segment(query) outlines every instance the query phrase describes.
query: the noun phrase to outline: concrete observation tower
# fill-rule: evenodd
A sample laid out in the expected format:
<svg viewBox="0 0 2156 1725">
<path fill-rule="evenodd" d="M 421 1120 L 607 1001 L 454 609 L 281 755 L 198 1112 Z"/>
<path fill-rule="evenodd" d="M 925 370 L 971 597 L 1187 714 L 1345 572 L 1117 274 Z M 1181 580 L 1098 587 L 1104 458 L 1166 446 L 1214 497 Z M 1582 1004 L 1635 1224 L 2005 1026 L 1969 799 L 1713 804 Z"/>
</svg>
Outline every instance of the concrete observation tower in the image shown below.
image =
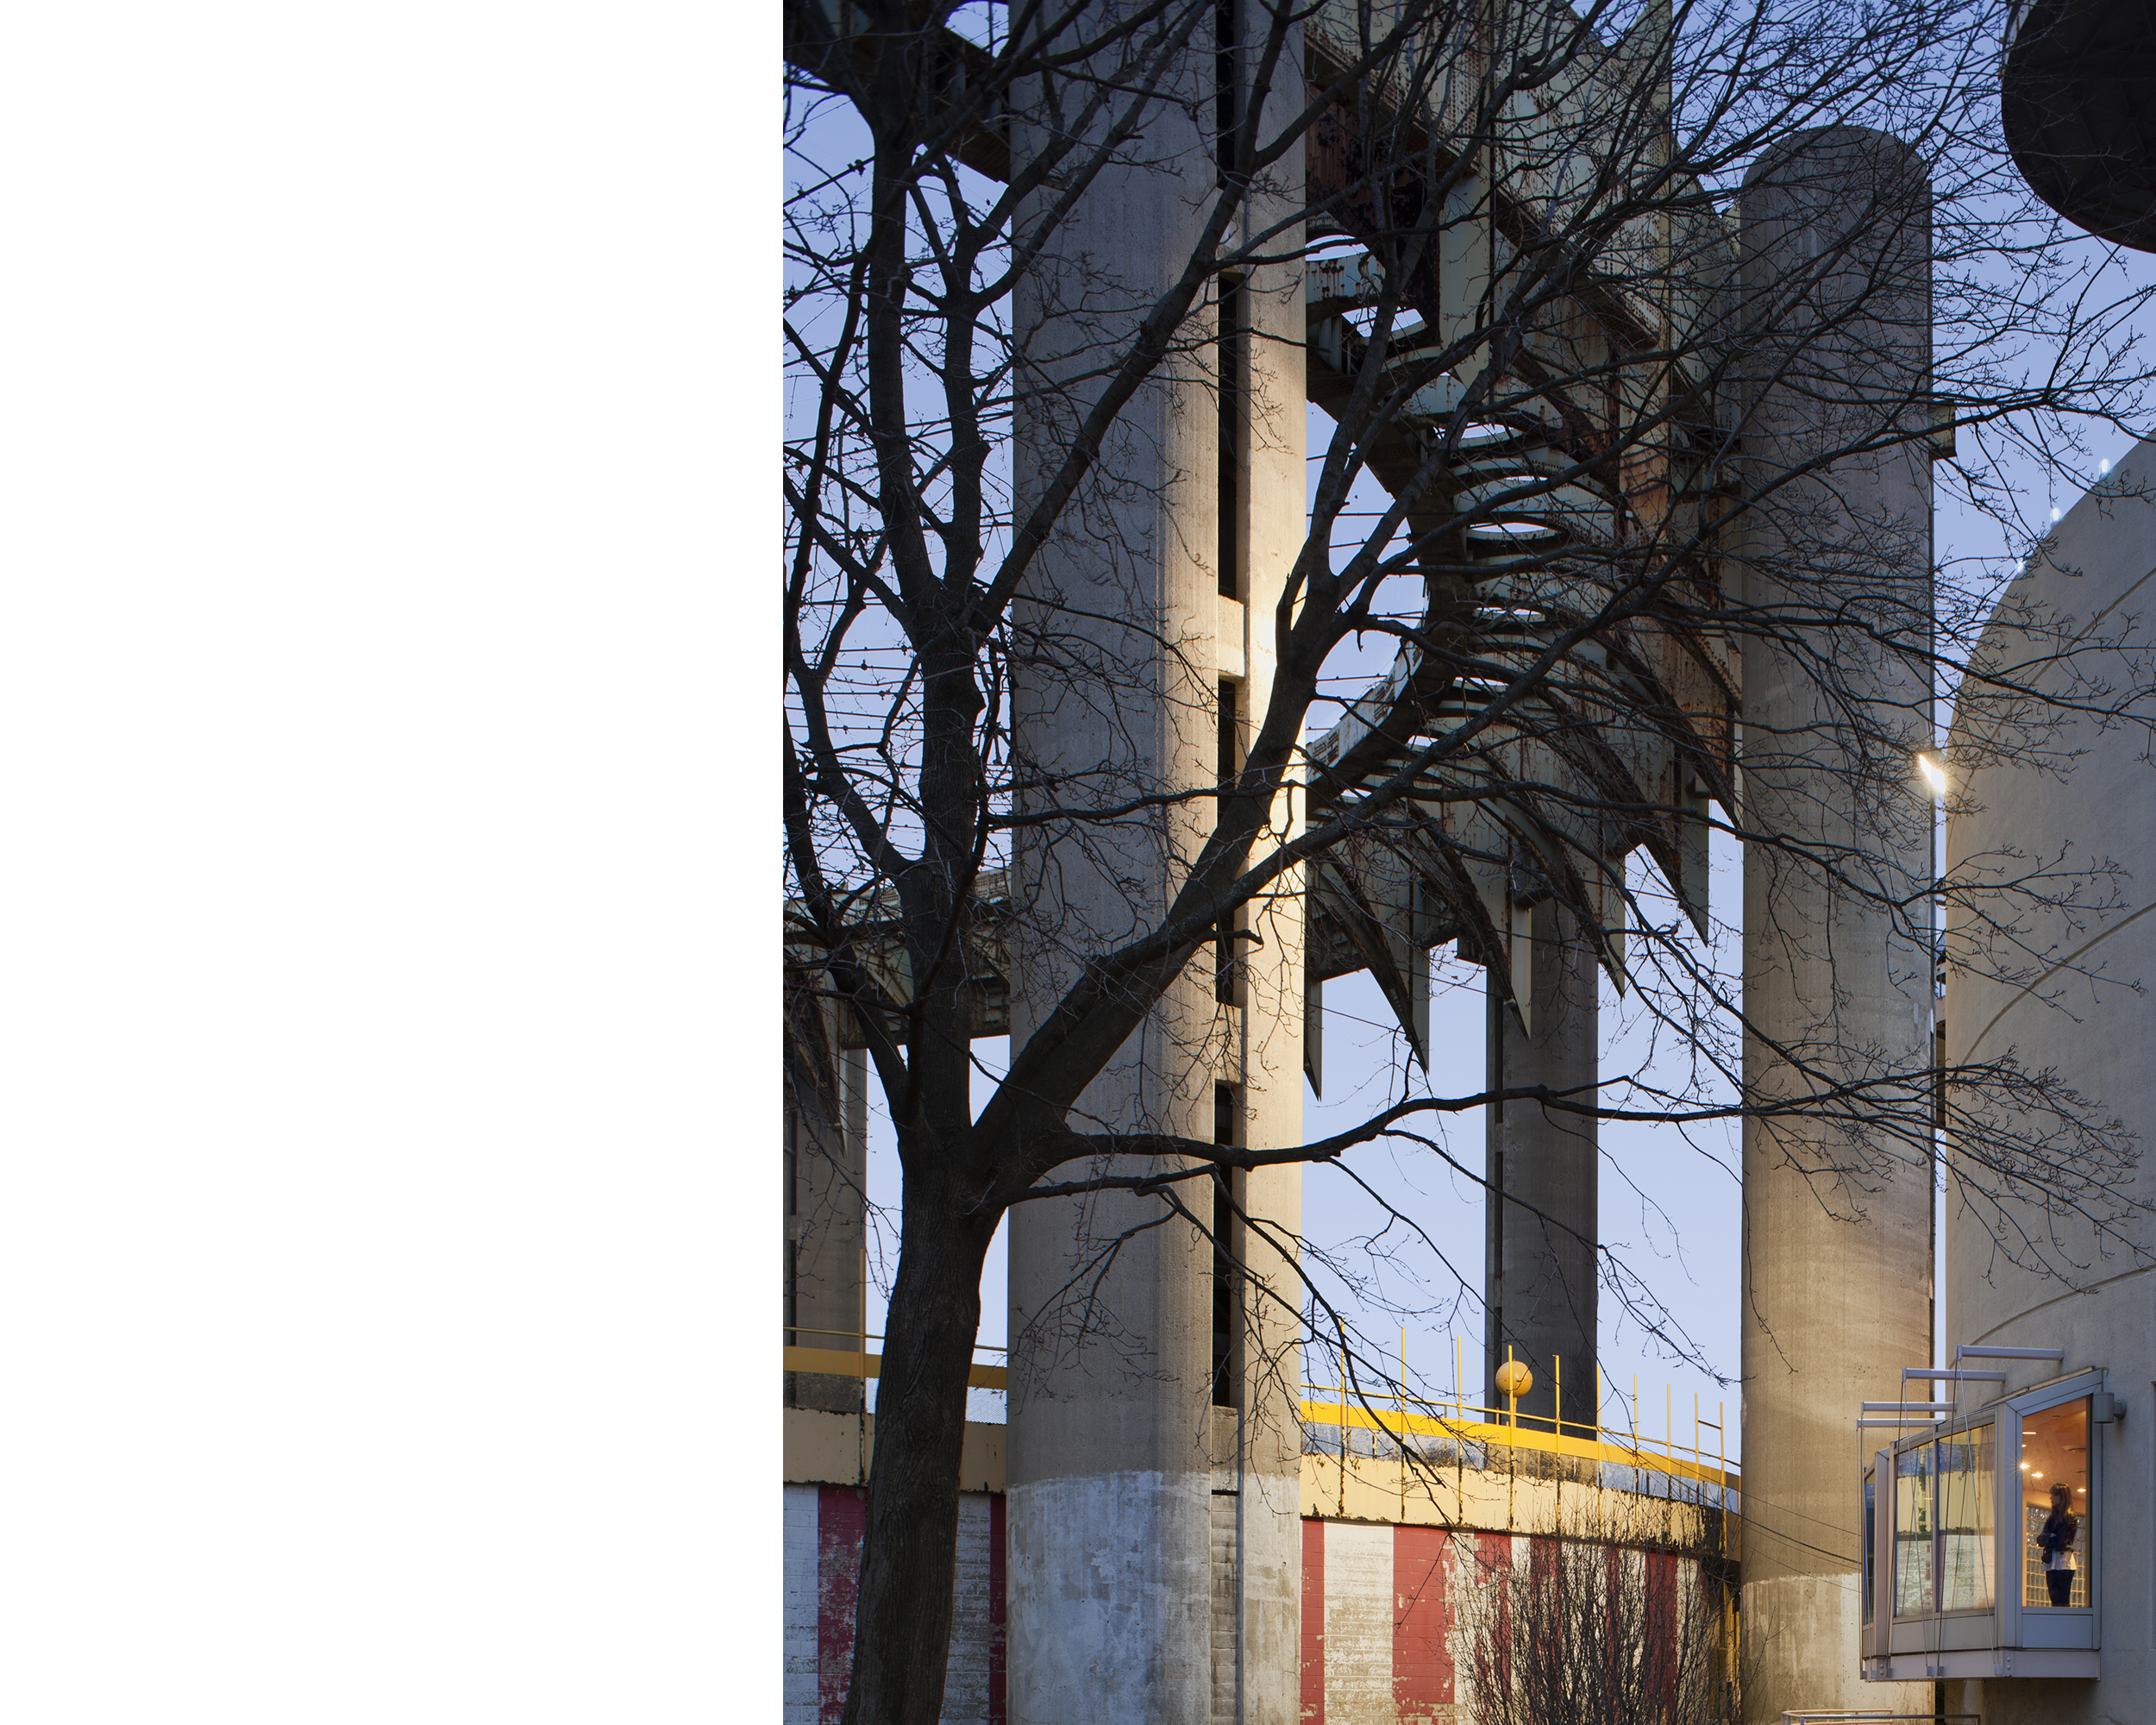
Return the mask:
<svg viewBox="0 0 2156 1725">
<path fill-rule="evenodd" d="M 1928 879 L 1930 806 L 1908 779 L 1909 756 L 1930 744 L 1928 699 L 1891 653 L 1841 657 L 1833 702 L 1795 668 L 1802 641 L 1762 642 L 1713 624 L 1714 607 L 1869 605 L 1883 636 L 1929 644 L 1930 484 L 1921 442 L 1859 460 L 1821 455 L 1908 431 L 1930 376 L 1929 191 L 1915 155 L 1882 135 L 1845 129 L 1790 137 L 1756 170 L 1727 223 L 1708 210 L 1671 248 L 1691 263 L 1628 298 L 1594 282 L 1525 342 L 1552 347 L 1536 375 L 1597 379 L 1595 388 L 1499 386 L 1426 516 L 1470 515 L 1426 573 L 1423 637 L 1339 718 L 1275 815 L 1282 833 L 1348 806 L 1607 598 L 1626 536 L 1695 536 L 1699 624 L 1577 643 L 1557 680 L 1576 692 L 1648 687 L 1664 723 L 1596 725 L 1543 706 L 1489 744 L 1506 776 L 1560 793 L 1531 806 L 1449 780 L 1292 878 L 1177 981 L 1081 1103 L 1088 1130 L 1144 1129 L 1265 1148 L 1301 1142 L 1303 1082 L 1321 1082 L 1324 982 L 1368 969 L 1426 1064 L 1431 953 L 1448 943 L 1487 970 L 1490 1082 L 1593 1095 L 1600 978 L 1626 976 L 1626 860 L 1641 849 L 1703 926 L 1709 817 L 1884 869 L 1884 891 L 1848 894 L 1761 847 L 1745 876 L 1747 1087 L 1764 1096 L 1931 1060 L 1930 954 L 1869 906 Z M 1489 1110 L 1482 1400 L 1509 1355 L 1533 1371 L 1515 1450 L 1451 1448 L 1452 1495 L 1420 1511 L 1401 1448 L 1325 1447 L 1300 1375 L 1300 1170 L 1238 1175 L 1214 1214 L 1232 1260 L 1150 1200 L 1118 1195 L 1023 1205 L 1011 1216 L 1009 1423 L 966 1488 L 984 1496 L 998 1699 L 980 1716 L 1035 1721 L 1299 1721 L 1399 1718 L 1411 1612 L 1386 1604 L 1426 1550 L 1434 1598 L 1476 1561 L 1456 1539 L 1586 1539 L 1733 1571 L 1732 1475 L 1673 1455 L 1619 1479 L 1597 1440 L 1598 1144 L 1591 1117 L 1516 1102 Z M 1359 370 L 1384 273 L 1351 214 L 1275 261 L 1219 279 L 1171 360 L 1122 414 L 1083 508 L 1044 551 L 1024 604 L 1049 653 L 1013 678 L 1014 745 L 1031 763 L 1091 775 L 1104 809 L 1133 793 L 1188 793 L 1160 816 L 1024 848 L 1000 890 L 1023 911 L 994 954 L 1013 1041 L 1023 1042 L 1091 952 L 1155 924 L 1211 826 L 1209 800 L 1272 689 L 1274 612 L 1306 527 L 1305 403 L 1339 411 Z M 1858 1684 L 1858 1539 L 1846 1414 L 1928 1353 L 1929 1163 L 1866 1162 L 1862 1202 L 1836 1200 L 1851 1149 L 1821 1130 L 1746 1130 L 1741 1621 L 1748 1711 L 1930 1703 L 1929 1688 Z M 1181 271 L 1223 173 L 1219 118 L 1246 104 L 1259 8 L 1224 4 L 1218 40 L 1194 45 L 1133 159 L 1095 180 L 1018 289 L 1015 487 L 1025 497 L 1065 421 L 1090 403 L 1097 352 Z M 1432 96 L 1411 128 L 1447 186 L 1436 260 L 1406 293 L 1426 345 L 1485 329 L 1532 210 L 1567 198 L 1566 164 L 1603 146 L 1613 102 L 1586 77 L 1502 141 L 1464 144 L 1466 87 Z M 1736 306 L 1733 352 L 1683 362 L 1727 378 L 1622 466 L 1485 508 L 1684 389 L 1658 354 Z M 1344 109 L 1250 191 L 1230 243 L 1322 204 L 1347 211 L 1363 119 Z M 1366 450 L 1371 472 L 1395 489 L 1448 435 L 1486 351 L 1404 404 Z M 1651 13 L 1605 57 L 1606 78 L 1667 88 L 1666 14 Z M 1313 87 L 1348 61 L 1353 9 L 1323 7 L 1294 46 Z M 838 1491 L 868 1464 L 865 1435 L 849 1462 L 842 1442 L 800 1482 Z M 1011 114 L 1010 160 L 1023 163 L 1058 100 Z M 864 1421 L 823 1378 L 806 1375 L 817 1420 Z M 1862 758 L 1851 725 L 1902 741 L 1899 766 Z M 1739 530 L 1718 526 L 1738 493 L 1771 496 Z M 1102 1276 L 1098 1246 L 1128 1233 Z"/>
</svg>

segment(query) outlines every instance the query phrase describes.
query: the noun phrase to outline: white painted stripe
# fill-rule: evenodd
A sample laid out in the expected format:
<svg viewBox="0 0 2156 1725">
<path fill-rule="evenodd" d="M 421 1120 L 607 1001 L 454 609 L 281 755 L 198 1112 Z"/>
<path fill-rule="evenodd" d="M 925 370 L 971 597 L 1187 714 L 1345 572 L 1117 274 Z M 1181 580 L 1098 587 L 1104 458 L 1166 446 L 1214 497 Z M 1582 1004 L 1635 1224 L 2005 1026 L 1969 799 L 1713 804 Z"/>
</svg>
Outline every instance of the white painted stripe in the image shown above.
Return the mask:
<svg viewBox="0 0 2156 1725">
<path fill-rule="evenodd" d="M 1325 1528 L 1325 1701 L 1326 1725 L 1397 1725 L 1393 1693 L 1394 1541 L 1392 1527 L 1330 1521 Z"/>
<path fill-rule="evenodd" d="M 989 1498 L 986 1494 L 962 1494 L 959 1503 L 952 1633 L 941 1719 L 943 1725 L 987 1725 L 990 1638 L 991 1515 Z"/>
<path fill-rule="evenodd" d="M 787 1485 L 783 1488 L 782 1630 L 782 1718 L 785 1725 L 818 1725 L 818 1489 L 813 1485 Z"/>
</svg>

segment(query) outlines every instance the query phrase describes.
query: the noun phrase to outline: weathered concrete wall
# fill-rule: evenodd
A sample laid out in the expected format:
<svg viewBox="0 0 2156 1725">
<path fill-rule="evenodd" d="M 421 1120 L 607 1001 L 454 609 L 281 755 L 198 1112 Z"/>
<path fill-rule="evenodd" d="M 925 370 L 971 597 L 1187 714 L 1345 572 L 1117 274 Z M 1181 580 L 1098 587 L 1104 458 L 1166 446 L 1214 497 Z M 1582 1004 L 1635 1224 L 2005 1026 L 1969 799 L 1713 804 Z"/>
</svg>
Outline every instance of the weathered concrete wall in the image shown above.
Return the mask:
<svg viewBox="0 0 2156 1725">
<path fill-rule="evenodd" d="M 1844 455 L 1880 435 L 1920 429 L 1929 406 L 1930 194 L 1921 159 L 1896 140 L 1858 128 L 1792 138 L 1749 177 L 1740 202 L 1752 383 L 1743 430 L 1746 490 L 1768 499 L 1745 521 L 1741 597 L 1758 620 L 1744 649 L 1743 822 L 1783 845 L 1747 844 L 1745 881 L 1745 1087 L 1754 1099 L 1785 1098 L 1930 1063 L 1929 938 L 1911 929 L 1931 874 L 1932 812 L 1913 755 L 1931 743 L 1927 674 L 1847 626 L 1859 618 L 1883 639 L 1927 652 L 1931 640 L 1930 474 L 1923 445 Z M 1928 1360 L 1929 1154 L 1850 1123 L 1750 1118 L 1744 1126 L 1743 1433 L 1747 1530 L 1743 1607 L 1749 1717 L 1772 1721 L 1783 1709 L 1909 1706 L 1929 1696 L 1858 1683 L 1858 1548 L 1851 1425 L 1858 1402 L 1898 1396 L 1901 1368 Z"/>
<path fill-rule="evenodd" d="M 790 1484 L 865 1484 L 874 1454 L 875 1416 L 788 1408 L 783 1416 L 782 1440 L 785 1479 Z M 960 1491 L 999 1493 L 1006 1490 L 1006 1426 L 970 1421 L 965 1426 L 960 1475 Z"/>
<path fill-rule="evenodd" d="M 1527 1536 L 1312 1518 L 1304 1522 L 1304 1608 L 1307 1622 L 1301 1674 L 1301 1717 L 1322 1725 L 1470 1725 L 1480 1716 L 1475 1691 L 1476 1638 L 1490 1628 L 1494 1589 L 1519 1587 L 1531 1562 Z M 1689 1588 L 1696 1572 L 1694 1559 L 1664 1556 L 1654 1559 Z M 1612 1561 L 1639 1580 L 1645 1553 L 1620 1550 Z M 1720 1623 L 1697 1620 L 1686 1628 L 1712 1644 L 1719 1640 Z M 1664 1620 L 1662 1656 L 1668 1659 L 1681 1632 L 1674 1620 Z M 1718 1657 L 1694 1642 L 1692 1653 Z"/>
<path fill-rule="evenodd" d="M 1737 1558 L 1742 1551 L 1743 1525 L 1734 1503 L 1725 1508 L 1712 1487 L 1670 1475 L 1646 1474 L 1640 1490 L 1616 1489 L 1600 1482 L 1599 1470 L 1525 1452 L 1497 1451 L 1494 1465 L 1457 1465 L 1376 1457 L 1306 1456 L 1303 1460 L 1301 1507 L 1305 1517 L 1549 1537 Z"/>
<path fill-rule="evenodd" d="M 2040 863 L 2081 869 L 2111 858 L 2127 869 L 2110 908 L 2074 915 L 2062 906 L 1949 906 L 1949 939 L 1977 961 L 1950 971 L 1944 1012 L 1947 1058 L 1959 1063 L 2015 1054 L 2028 1070 L 2049 1069 L 2147 1140 L 2156 1136 L 2156 1064 L 2148 1058 L 2148 1003 L 2132 986 L 2156 979 L 2156 775 L 2136 730 L 2073 718 L 2040 738 L 2000 733 L 2028 704 L 1977 693 L 1959 711 L 1951 749 L 1947 862 L 1952 877 L 2003 882 Z M 2101 1681 L 1998 1681 L 1952 1685 L 1960 1705 L 2001 1724 L 2156 1720 L 2156 1596 L 2151 1573 L 2156 1536 L 2156 1279 L 2121 1240 L 2100 1242 L 2084 1223 L 2047 1221 L 2026 1205 L 1997 1214 L 1949 1189 L 1942 1256 L 1944 1322 L 1949 1343 L 2065 1349 L 2067 1367 L 2103 1364 L 2129 1415 L 2097 1435 L 2107 1494 L 2098 1587 L 2102 1616 Z M 2066 515 L 2000 602 L 1977 659 L 2027 669 L 2035 687 L 2064 695 L 2075 677 L 2096 678 L 2121 694 L 2151 687 L 2145 660 L 2103 647 L 2126 630 L 2146 643 L 2142 616 L 2156 612 L 2156 442 L 2145 442 Z M 2051 1235 L 2081 1267 L 2064 1281 L 2011 1264 L 1994 1243 L 1998 1223 Z M 2010 1389 L 2046 1379 L 2059 1369 L 2043 1362 L 2006 1362 Z M 2145 1164 L 2126 1189 L 2142 1201 L 2156 1197 L 2156 1176 Z M 2013 925 L 2012 946 L 1976 922 L 1980 907 Z M 2124 1239 L 2156 1247 L 2145 1220 L 2128 1222 Z"/>
<path fill-rule="evenodd" d="M 1497 1446 L 1476 1466 L 1402 1466 L 1396 1458 L 1301 1456 L 1287 1517 L 1294 1532 L 1295 1642 L 1283 1648 L 1257 1640 L 1257 1615 L 1244 1610 L 1243 1678 L 1246 1718 L 1264 1659 L 1283 1664 L 1298 1719 L 1465 1725 L 1474 1717 L 1462 1675 L 1474 1628 L 1461 1605 L 1499 1565 L 1521 1560 L 1530 1538 L 1553 1538 L 1625 1549 L 1720 1557 L 1742 1540 L 1739 1523 L 1702 1500 L 1699 1481 L 1648 1474 L 1639 1491 L 1598 1484 L 1596 1465 L 1576 1458 Z M 1131 1703 L 1129 1674 L 1081 1669 L 1075 1659 L 1099 1640 L 1082 1633 L 1106 1587 L 1098 1570 L 1074 1572 L 1045 1561 L 1040 1530 L 1006 1525 L 997 1427 L 969 1426 L 957 1540 L 954 1634 L 943 1719 L 985 1722 L 1023 1716 L 1006 1708 L 1007 1622 L 1021 1605 L 1075 1624 L 1064 1678 L 1115 1704 Z M 849 1667 L 864 1508 L 856 1458 L 863 1437 L 860 1418 L 794 1408 L 787 1411 L 782 1654 L 787 1725 L 825 1725 L 839 1717 Z M 1207 1606 L 1205 1651 L 1214 1720 L 1235 1719 L 1234 1596 L 1197 1578 L 1158 1576 L 1158 1585 L 1180 1585 Z M 1233 1569 L 1236 1499 L 1216 1494 L 1206 1506 L 1213 1576 Z M 1102 1481 L 1099 1516 L 1148 1518 L 1162 1512 L 1128 1482 Z"/>
<path fill-rule="evenodd" d="M 851 1666 L 855 1606 L 865 1521 L 864 1494 L 856 1487 L 789 1484 L 786 1486 L 782 1581 L 783 1718 L 786 1725 L 837 1725 L 842 1715 Z M 1003 1498 L 969 1491 L 959 1498 L 952 1636 L 943 1710 L 944 1725 L 987 1725 L 1004 1717 L 1005 1603 Z"/>
</svg>

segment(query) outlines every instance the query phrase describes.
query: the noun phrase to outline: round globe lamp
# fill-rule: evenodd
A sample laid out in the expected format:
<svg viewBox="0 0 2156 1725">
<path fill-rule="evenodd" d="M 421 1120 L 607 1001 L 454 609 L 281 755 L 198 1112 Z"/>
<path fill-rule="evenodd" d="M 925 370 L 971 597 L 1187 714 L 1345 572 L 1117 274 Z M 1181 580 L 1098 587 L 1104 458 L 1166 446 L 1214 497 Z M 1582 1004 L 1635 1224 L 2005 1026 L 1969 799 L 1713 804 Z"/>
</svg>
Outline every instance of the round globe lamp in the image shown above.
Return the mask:
<svg viewBox="0 0 2156 1725">
<path fill-rule="evenodd" d="M 1495 1379 L 1496 1388 L 1507 1397 L 1512 1423 L 1517 1424 L 1517 1402 L 1532 1389 L 1534 1381 L 1532 1373 L 1525 1363 L 1515 1358 L 1508 1358 L 1498 1370 Z"/>
</svg>

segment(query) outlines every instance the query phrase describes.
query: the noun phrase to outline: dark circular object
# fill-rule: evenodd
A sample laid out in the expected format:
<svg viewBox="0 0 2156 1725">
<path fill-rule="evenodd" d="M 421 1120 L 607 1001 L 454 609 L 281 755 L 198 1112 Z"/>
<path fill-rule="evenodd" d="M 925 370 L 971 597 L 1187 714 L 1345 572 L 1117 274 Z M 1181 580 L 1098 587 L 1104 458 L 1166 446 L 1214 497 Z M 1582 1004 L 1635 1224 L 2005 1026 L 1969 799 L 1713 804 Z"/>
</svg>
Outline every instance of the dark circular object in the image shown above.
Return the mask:
<svg viewBox="0 0 2156 1725">
<path fill-rule="evenodd" d="M 2006 143 L 2019 170 L 2040 199 L 2067 220 L 2109 242 L 2140 250 L 2156 251 L 2156 0 L 2034 0 L 2019 9 L 2001 75 L 2002 121 Z"/>
</svg>

